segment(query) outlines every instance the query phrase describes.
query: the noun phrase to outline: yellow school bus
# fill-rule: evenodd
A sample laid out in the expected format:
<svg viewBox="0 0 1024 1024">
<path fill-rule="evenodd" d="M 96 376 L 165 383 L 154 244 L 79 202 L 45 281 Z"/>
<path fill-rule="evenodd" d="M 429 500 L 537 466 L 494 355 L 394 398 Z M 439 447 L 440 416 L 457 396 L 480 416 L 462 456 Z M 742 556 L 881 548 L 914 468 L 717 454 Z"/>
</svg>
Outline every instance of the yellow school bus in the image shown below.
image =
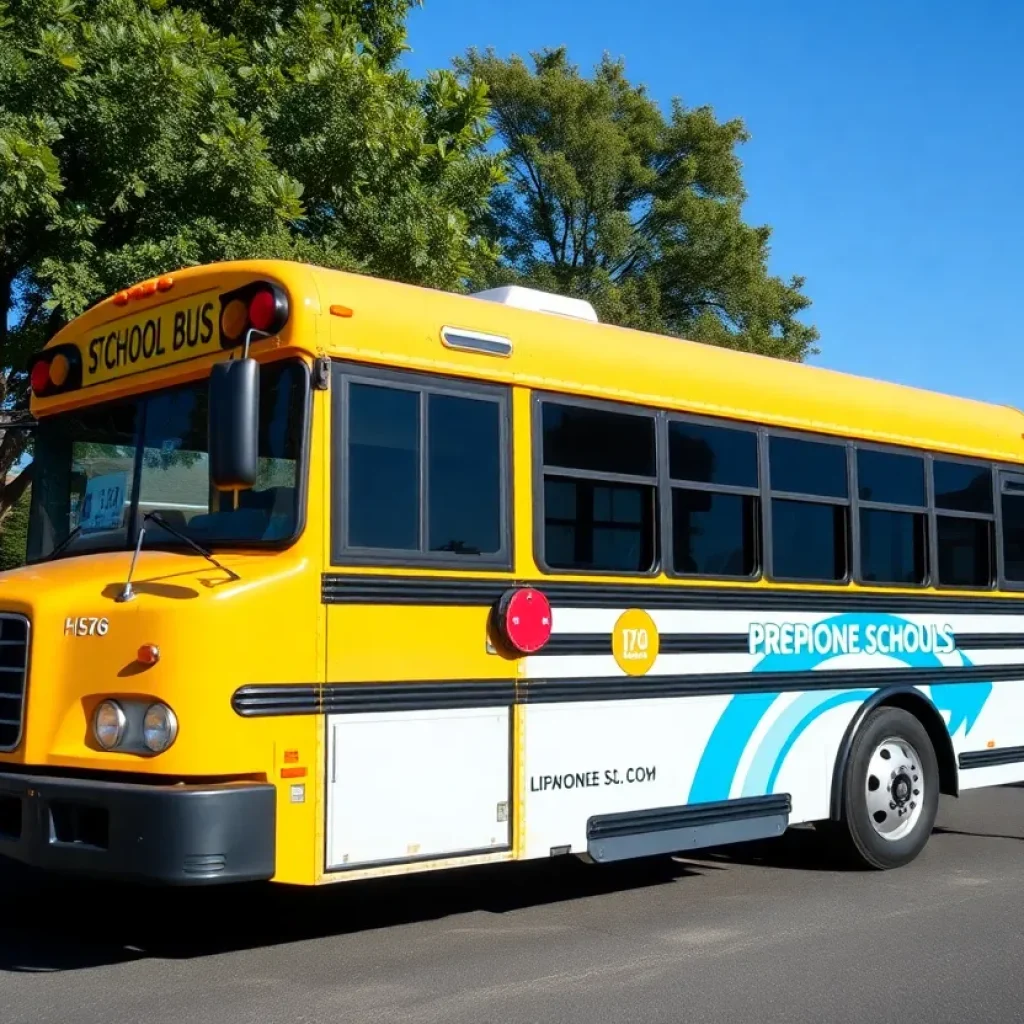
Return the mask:
<svg viewBox="0 0 1024 1024">
<path fill-rule="evenodd" d="M 600 324 L 588 304 L 515 287 L 463 297 L 284 261 L 198 266 L 142 282 L 99 303 L 55 336 L 29 366 L 35 434 L 28 565 L 0 576 L 0 856 L 51 870 L 187 885 L 256 880 L 316 884 L 461 865 L 567 855 L 599 863 L 774 836 L 796 823 L 815 822 L 871 867 L 891 868 L 913 860 L 929 837 L 940 793 L 1024 780 L 1024 416 L 1019 411 Z"/>
</svg>

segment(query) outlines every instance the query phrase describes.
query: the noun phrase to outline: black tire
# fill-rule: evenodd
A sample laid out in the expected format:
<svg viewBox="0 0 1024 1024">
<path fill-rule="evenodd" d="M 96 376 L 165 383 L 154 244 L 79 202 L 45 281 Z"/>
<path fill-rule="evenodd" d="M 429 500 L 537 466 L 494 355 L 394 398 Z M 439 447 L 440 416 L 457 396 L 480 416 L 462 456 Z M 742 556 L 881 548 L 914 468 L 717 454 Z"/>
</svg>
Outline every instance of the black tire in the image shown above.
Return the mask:
<svg viewBox="0 0 1024 1024">
<path fill-rule="evenodd" d="M 939 774 L 936 756 L 927 731 L 916 717 L 900 708 L 880 707 L 869 713 L 855 735 L 842 782 L 841 815 L 836 834 L 844 853 L 862 866 L 880 870 L 888 870 L 908 864 L 918 856 L 930 838 L 938 809 Z M 871 818 L 866 790 L 872 755 L 888 739 L 907 742 L 917 753 L 922 784 L 920 813 L 911 829 L 899 838 L 887 839 L 880 834 Z"/>
</svg>

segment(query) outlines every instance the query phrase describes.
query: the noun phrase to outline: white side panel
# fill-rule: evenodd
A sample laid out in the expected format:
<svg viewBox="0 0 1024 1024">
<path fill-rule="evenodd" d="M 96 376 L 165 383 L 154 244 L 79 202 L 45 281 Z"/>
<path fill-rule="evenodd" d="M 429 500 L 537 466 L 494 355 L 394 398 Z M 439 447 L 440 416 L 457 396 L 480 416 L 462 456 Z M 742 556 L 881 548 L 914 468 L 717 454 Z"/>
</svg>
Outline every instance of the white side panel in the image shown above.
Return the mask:
<svg viewBox="0 0 1024 1024">
<path fill-rule="evenodd" d="M 441 857 L 503 848 L 509 846 L 510 754 L 510 721 L 508 708 L 328 716 L 329 752 L 327 814 L 327 869 L 426 857 Z"/>
<path fill-rule="evenodd" d="M 711 733 L 730 698 L 717 696 L 654 700 L 635 700 L 527 706 L 525 734 L 526 780 L 525 807 L 526 857 L 548 856 L 552 848 L 568 846 L 575 853 L 587 851 L 586 822 L 593 815 L 685 804 L 691 783 Z"/>
</svg>

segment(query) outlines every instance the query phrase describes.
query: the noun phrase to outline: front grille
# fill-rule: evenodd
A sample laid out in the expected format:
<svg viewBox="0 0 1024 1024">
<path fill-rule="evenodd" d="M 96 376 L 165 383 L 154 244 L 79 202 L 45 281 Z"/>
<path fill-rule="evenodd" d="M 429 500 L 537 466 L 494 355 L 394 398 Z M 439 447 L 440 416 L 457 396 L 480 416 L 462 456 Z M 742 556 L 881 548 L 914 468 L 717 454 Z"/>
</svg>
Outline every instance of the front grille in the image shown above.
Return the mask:
<svg viewBox="0 0 1024 1024">
<path fill-rule="evenodd" d="M 30 629 L 29 620 L 23 616 L 9 613 L 0 613 L 0 751 L 7 752 L 17 749 L 22 737 L 27 689 Z"/>
</svg>

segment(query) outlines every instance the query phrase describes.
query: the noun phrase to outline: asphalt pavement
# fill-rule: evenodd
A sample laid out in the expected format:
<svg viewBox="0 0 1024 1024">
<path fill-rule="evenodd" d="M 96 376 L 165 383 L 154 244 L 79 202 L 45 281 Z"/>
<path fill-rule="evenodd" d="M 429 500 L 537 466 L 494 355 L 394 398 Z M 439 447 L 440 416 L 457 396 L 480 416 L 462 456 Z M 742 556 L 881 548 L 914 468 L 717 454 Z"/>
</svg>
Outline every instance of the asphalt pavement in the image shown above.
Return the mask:
<svg viewBox="0 0 1024 1024">
<path fill-rule="evenodd" d="M 668 859 L 594 868 L 565 859 L 314 890 L 292 890 L 263 886 L 231 890 L 152 892 L 94 884 L 66 884 L 0 868 L 0 1024 L 182 1024 L 375 1024 L 379 1022 L 466 1024 L 613 1024 L 744 1022 L 1018 1022 L 1024 1020 L 1024 787 L 1007 787 L 943 801 L 937 830 L 922 857 L 906 869 L 883 873 L 834 870 L 813 831 L 795 829 L 781 839 L 683 861 Z"/>
</svg>

